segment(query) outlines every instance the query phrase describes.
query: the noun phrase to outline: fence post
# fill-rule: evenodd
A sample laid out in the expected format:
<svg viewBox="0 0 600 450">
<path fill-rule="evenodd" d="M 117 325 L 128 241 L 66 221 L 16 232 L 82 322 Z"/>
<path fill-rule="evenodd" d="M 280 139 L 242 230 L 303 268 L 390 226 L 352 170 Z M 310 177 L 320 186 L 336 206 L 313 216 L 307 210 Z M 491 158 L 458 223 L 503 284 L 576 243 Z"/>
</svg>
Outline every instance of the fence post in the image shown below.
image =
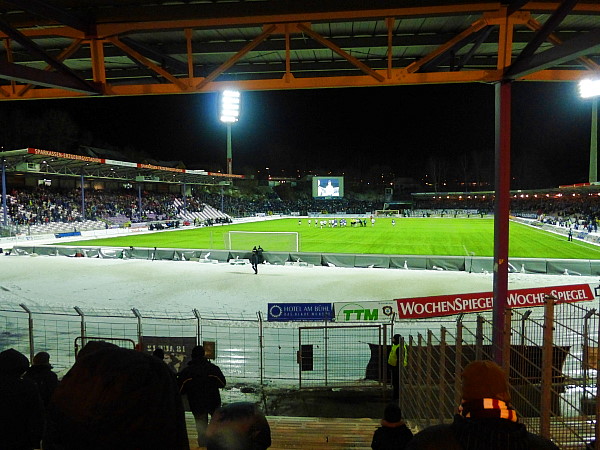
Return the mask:
<svg viewBox="0 0 600 450">
<path fill-rule="evenodd" d="M 33 321 L 32 314 L 28 307 L 23 303 L 20 303 L 19 306 L 25 310 L 28 316 L 28 325 L 29 345 L 30 361 L 33 361 L 33 358 L 35 354 L 34 344 L 33 327 Z"/>
<path fill-rule="evenodd" d="M 507 378 L 510 378 L 510 370 L 511 362 L 510 358 L 511 350 L 512 319 L 512 309 L 506 308 L 504 312 L 504 338 L 502 341 L 502 365 L 504 370 L 507 375 Z M 497 354 L 494 351 L 493 354 Z"/>
<path fill-rule="evenodd" d="M 380 338 L 379 347 L 379 353 L 378 357 L 380 362 L 378 370 L 378 377 L 383 383 L 383 388 L 384 400 L 388 401 L 387 400 L 388 381 L 387 378 L 388 373 L 387 364 L 387 357 L 386 357 L 388 353 L 383 350 L 387 348 L 387 324 L 383 324 L 379 329 L 379 340 Z M 399 367 L 400 368 L 400 361 L 398 361 Z M 382 327 L 383 329 L 383 338 L 382 335 Z M 398 375 L 400 375 L 400 370 L 399 371 Z M 392 377 L 394 376 L 392 371 Z"/>
<path fill-rule="evenodd" d="M 196 319 L 196 344 L 198 345 L 201 341 L 202 334 L 201 325 L 201 316 L 198 310 L 194 308 L 192 311 Z"/>
<path fill-rule="evenodd" d="M 85 316 L 83 312 L 79 307 L 75 306 L 74 308 L 80 317 L 81 318 L 80 327 L 80 332 L 82 343 L 82 348 L 87 344 L 86 339 L 85 320 Z M 78 352 L 76 350 L 76 356 Z"/>
<path fill-rule="evenodd" d="M 264 345 L 263 324 L 262 315 L 260 311 L 257 312 L 259 327 L 259 338 L 258 336 L 259 342 L 258 341 L 259 349 L 259 363 L 260 383 L 261 387 L 263 385 L 264 369 L 264 355 L 263 351 Z"/>
<path fill-rule="evenodd" d="M 440 424 L 443 422 L 445 411 L 443 406 L 445 403 L 446 369 L 446 328 L 442 326 L 440 336 L 440 355 L 439 376 L 438 409 L 438 419 Z"/>
<path fill-rule="evenodd" d="M 142 343 L 143 338 L 142 321 L 141 322 L 142 317 L 140 313 L 136 308 L 132 308 L 132 311 L 134 315 L 137 319 L 137 333 L 138 339 L 137 346 L 139 349 L 139 351 L 141 351 L 143 347 L 142 348 L 143 342 Z"/>
<path fill-rule="evenodd" d="M 476 325 L 476 337 L 475 360 L 482 360 L 483 348 L 484 337 L 483 330 L 483 325 L 485 320 L 482 315 L 478 315 Z"/>
<path fill-rule="evenodd" d="M 544 305 L 544 323 L 542 353 L 542 368 L 541 391 L 540 418 L 540 435 L 546 438 L 550 438 L 551 400 L 553 376 L 552 360 L 553 352 L 553 337 L 554 315 L 554 302 L 556 298 L 546 294 Z"/>
<path fill-rule="evenodd" d="M 462 365 L 463 351 L 462 347 L 463 341 L 463 322 L 462 324 L 463 315 L 461 314 L 457 321 L 456 337 L 455 352 L 455 362 L 454 385 L 454 393 L 455 405 L 459 405 L 461 400 L 462 382 L 461 383 Z"/>
<path fill-rule="evenodd" d="M 324 337 L 324 348 L 325 352 L 324 357 L 324 364 L 325 374 L 324 372 L 325 380 L 325 386 L 328 386 L 328 330 L 327 323 L 325 320 Z"/>
<path fill-rule="evenodd" d="M 427 421 L 428 427 L 430 424 L 430 418 L 433 418 L 432 409 L 433 386 L 432 377 L 432 358 L 433 360 L 432 351 L 432 342 L 433 332 L 430 330 L 428 330 L 427 334 L 426 367 L 426 384 L 425 388 L 427 392 L 426 397 Z"/>
</svg>

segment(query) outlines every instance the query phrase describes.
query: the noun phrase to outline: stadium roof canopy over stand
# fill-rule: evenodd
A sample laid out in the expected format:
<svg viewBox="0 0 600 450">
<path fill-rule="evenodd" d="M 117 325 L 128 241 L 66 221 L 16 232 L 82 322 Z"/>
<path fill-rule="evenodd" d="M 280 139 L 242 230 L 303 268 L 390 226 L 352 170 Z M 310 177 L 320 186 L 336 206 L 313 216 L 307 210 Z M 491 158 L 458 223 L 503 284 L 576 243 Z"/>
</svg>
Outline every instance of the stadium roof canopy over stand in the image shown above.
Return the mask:
<svg viewBox="0 0 600 450">
<path fill-rule="evenodd" d="M 467 82 L 496 82 L 502 80 L 575 81 L 600 68 L 600 3 L 596 0 L 565 0 L 561 3 L 555 2 L 517 0 L 501 2 L 448 0 L 407 1 L 377 0 L 174 0 L 95 0 L 91 2 L 76 0 L 0 0 L 0 94 L 0 100 L 103 95 L 109 96 L 208 92 L 220 90 L 233 82 L 240 90 L 255 90 Z"/>
<path fill-rule="evenodd" d="M 243 178 L 243 175 L 227 174 L 159 166 L 146 164 L 69 154 L 32 148 L 0 152 L 0 159 L 4 159 L 5 171 L 10 172 L 81 177 L 87 178 L 139 182 L 154 182 L 178 184 L 194 184 L 213 185 L 226 179 L 237 178 Z"/>
</svg>

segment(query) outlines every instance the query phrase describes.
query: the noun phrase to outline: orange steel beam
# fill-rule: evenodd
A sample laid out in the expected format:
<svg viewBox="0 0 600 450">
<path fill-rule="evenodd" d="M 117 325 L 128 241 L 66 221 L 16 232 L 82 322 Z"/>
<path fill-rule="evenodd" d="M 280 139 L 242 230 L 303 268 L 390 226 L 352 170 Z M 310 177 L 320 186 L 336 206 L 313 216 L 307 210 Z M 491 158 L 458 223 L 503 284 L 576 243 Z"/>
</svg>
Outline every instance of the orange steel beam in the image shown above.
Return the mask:
<svg viewBox="0 0 600 450">
<path fill-rule="evenodd" d="M 419 60 L 412 63 L 405 68 L 408 73 L 413 73 L 420 69 L 425 64 L 442 54 L 457 43 L 488 25 L 484 19 L 480 19 L 471 24 L 471 26 L 439 47 L 435 50 Z"/>
<path fill-rule="evenodd" d="M 188 77 L 190 79 L 192 79 L 194 75 L 193 60 L 193 55 L 192 36 L 193 30 L 189 28 L 185 28 L 186 47 L 187 55 Z"/>
<path fill-rule="evenodd" d="M 337 53 L 366 74 L 371 76 L 380 82 L 384 81 L 385 77 L 375 71 L 359 60 L 343 50 L 341 48 L 303 24 L 297 24 L 297 28 L 321 44 Z"/>
<path fill-rule="evenodd" d="M 387 78 L 390 79 L 392 71 L 392 60 L 393 38 L 393 30 L 395 19 L 390 17 L 386 18 L 387 36 Z"/>
<path fill-rule="evenodd" d="M 231 58 L 216 69 L 199 83 L 196 85 L 196 89 L 200 90 L 215 79 L 221 74 L 233 65 L 262 42 L 277 28 L 276 25 L 270 25 L 259 35 L 252 41 L 245 46 Z"/>
<path fill-rule="evenodd" d="M 591 70 L 595 70 L 596 71 L 600 70 L 600 65 L 597 64 L 590 58 L 584 56 L 577 58 L 580 62 Z M 542 28 L 542 24 L 533 18 L 529 18 L 531 19 L 527 21 L 526 26 L 533 31 L 538 31 Z M 548 37 L 547 41 L 555 45 L 560 45 L 564 42 L 557 37 L 555 33 L 551 33 Z"/>
<path fill-rule="evenodd" d="M 291 71 L 291 60 L 290 39 L 289 24 L 284 24 L 285 38 L 285 65 L 286 71 L 284 79 L 288 84 L 292 76 Z"/>
<path fill-rule="evenodd" d="M 64 50 L 56 57 L 57 61 L 61 62 L 73 55 L 81 46 L 83 39 L 76 39 Z M 16 95 L 19 97 L 21 97 L 36 85 L 31 84 L 27 84 L 18 91 Z M 48 71 L 52 70 L 52 66 L 48 65 L 42 70 Z"/>
<path fill-rule="evenodd" d="M 248 91 L 263 90 L 316 89 L 323 88 L 385 86 L 461 83 L 490 83 L 500 81 L 503 72 L 497 70 L 487 71 L 440 72 L 430 73 L 416 73 L 408 74 L 402 69 L 394 69 L 390 80 L 380 83 L 368 75 L 358 76 L 319 78 L 292 78 L 288 83 L 282 79 L 236 81 L 236 85 L 239 89 Z M 110 86 L 110 91 L 104 95 L 109 96 L 142 95 L 149 94 L 176 94 L 182 91 L 172 84 L 145 84 L 136 85 Z M 576 82 L 589 75 L 589 70 L 544 70 L 522 77 L 522 81 L 567 82 Z M 51 88 L 31 89 L 22 99 L 80 98 L 89 96 L 86 94 Z M 211 82 L 204 87 L 200 93 L 217 92 L 221 91 L 228 83 Z M 13 95 L 3 93 L 7 100 L 16 99 Z M 0 97 L 0 101 L 5 98 Z"/>
<path fill-rule="evenodd" d="M 315 78 L 296 78 L 292 76 L 289 81 L 281 79 L 236 81 L 236 87 L 244 91 L 267 90 L 314 89 L 322 88 L 353 87 L 388 86 L 457 83 L 491 83 L 499 81 L 502 76 L 502 70 L 422 73 L 408 73 L 403 69 L 392 69 L 392 78 L 381 83 L 367 75 L 339 77 Z M 106 96 L 115 96 L 157 94 L 173 94 L 182 93 L 179 88 L 171 84 L 145 84 L 143 85 L 111 85 L 109 92 L 105 93 Z M 522 81 L 568 82 L 576 82 L 589 75 L 589 70 L 545 70 L 523 76 Z M 30 90 L 22 99 L 80 98 L 89 96 L 86 94 L 51 88 L 39 88 Z M 228 83 L 211 82 L 205 85 L 199 93 L 220 92 Z M 16 99 L 11 94 L 4 93 L 0 100 Z M 192 83 L 202 79 L 193 79 Z"/>
<path fill-rule="evenodd" d="M 497 69 L 503 71 L 511 65 L 512 55 L 512 40 L 514 27 L 513 23 L 512 15 L 509 17 L 507 9 L 505 6 L 503 9 L 504 15 L 503 23 L 500 23 L 500 27 L 498 35 L 499 42 L 498 43 Z"/>
<path fill-rule="evenodd" d="M 14 61 L 11 44 L 10 42 L 10 38 L 8 38 L 3 40 L 3 43 L 6 51 L 7 61 L 7 62 L 11 63 L 15 62 Z M 11 80 L 11 90 L 14 94 L 16 83 L 14 80 Z"/>
<path fill-rule="evenodd" d="M 106 93 L 106 76 L 104 56 L 104 41 L 99 39 L 92 39 L 90 42 L 90 47 L 91 55 L 93 80 L 100 85 L 104 93 Z"/>
<path fill-rule="evenodd" d="M 311 22 L 334 20 L 356 20 L 391 17 L 408 17 L 453 14 L 466 14 L 481 13 L 485 11 L 493 11 L 498 9 L 498 3 L 479 3 L 460 5 L 449 5 L 424 7 L 337 11 L 331 11 L 312 13 L 275 14 L 271 15 L 228 17 L 155 21 L 143 21 L 127 23 L 98 23 L 97 28 L 98 36 L 106 37 L 136 30 L 166 29 L 181 28 L 207 28 L 252 25 L 274 23 L 288 23 Z"/>
<path fill-rule="evenodd" d="M 97 37 L 102 38 L 118 35 L 129 31 L 142 30 L 200 28 L 239 26 L 272 23 L 314 22 L 332 20 L 358 20 L 391 17 L 402 18 L 451 15 L 456 14 L 478 14 L 499 10 L 499 4 L 492 2 L 487 3 L 478 3 L 451 5 L 363 10 L 335 11 L 314 13 L 280 14 L 256 16 L 248 16 L 190 19 L 170 19 L 165 15 L 166 19 L 159 21 L 154 20 L 133 22 L 104 20 L 100 18 L 97 25 Z M 43 36 L 58 36 L 74 38 L 86 38 L 82 32 L 58 24 L 45 26 L 37 24 L 29 24 L 25 27 L 18 27 L 21 33 L 28 37 Z M 553 13 L 558 6 L 559 2 L 529 2 L 520 10 L 547 13 Z M 573 12 L 588 13 L 600 13 L 600 2 L 580 3 L 573 8 Z M 0 38 L 6 38 L 4 34 L 0 32 Z"/>
<path fill-rule="evenodd" d="M 107 40 L 127 54 L 140 62 L 147 67 L 165 78 L 175 85 L 179 87 L 181 91 L 185 91 L 189 88 L 186 84 L 162 68 L 158 66 L 152 62 L 147 58 L 123 43 L 116 37 L 112 37 Z"/>
</svg>

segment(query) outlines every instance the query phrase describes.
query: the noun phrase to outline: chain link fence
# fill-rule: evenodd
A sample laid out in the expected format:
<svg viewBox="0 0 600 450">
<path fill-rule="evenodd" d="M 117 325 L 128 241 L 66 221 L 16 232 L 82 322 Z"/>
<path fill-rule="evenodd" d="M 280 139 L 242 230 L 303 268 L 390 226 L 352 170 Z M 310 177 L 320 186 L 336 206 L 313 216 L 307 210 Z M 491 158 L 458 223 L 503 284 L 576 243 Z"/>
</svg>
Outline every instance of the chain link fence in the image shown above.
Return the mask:
<svg viewBox="0 0 600 450">
<path fill-rule="evenodd" d="M 596 397 L 598 382 L 598 348 L 599 316 L 596 310 L 571 303 L 557 305 L 552 301 L 547 301 L 545 307 L 532 310 L 506 310 L 504 344 L 502 350 L 504 368 L 509 375 L 512 403 L 520 418 L 530 431 L 552 439 L 561 449 L 582 449 L 599 436 L 596 423 L 598 408 Z M 452 421 L 460 403 L 462 370 L 469 362 L 479 359 L 493 359 L 492 324 L 489 315 L 482 314 L 474 321 L 464 321 L 461 315 L 454 325 L 430 330 L 424 335 L 420 333 L 404 335 L 402 339 L 406 346 L 408 365 L 400 370 L 400 402 L 405 418 L 419 428 Z"/>
</svg>

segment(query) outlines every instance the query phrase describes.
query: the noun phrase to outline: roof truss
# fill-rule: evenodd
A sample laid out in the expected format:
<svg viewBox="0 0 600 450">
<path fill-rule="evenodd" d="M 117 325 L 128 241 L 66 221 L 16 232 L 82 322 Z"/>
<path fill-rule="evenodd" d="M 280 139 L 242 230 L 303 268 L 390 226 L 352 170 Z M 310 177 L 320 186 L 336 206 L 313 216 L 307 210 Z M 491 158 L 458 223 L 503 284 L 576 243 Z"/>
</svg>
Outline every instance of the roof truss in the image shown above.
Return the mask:
<svg viewBox="0 0 600 450">
<path fill-rule="evenodd" d="M 389 8 L 388 2 L 373 1 L 366 10 L 364 2 L 331 0 L 296 2 L 266 0 L 253 2 L 215 0 L 209 4 L 136 1 L 134 6 L 121 6 L 111 0 L 99 1 L 96 9 L 68 0 L 0 0 L 0 37 L 4 44 L 0 49 L 0 99 L 46 98 L 97 95 L 129 95 L 215 92 L 232 83 L 241 90 L 250 90 L 468 82 L 496 82 L 502 80 L 577 80 L 600 67 L 600 3 L 589 0 L 565 0 L 558 6 L 554 3 L 533 3 L 522 0 L 503 5 L 474 1 L 470 4 L 437 0 L 423 7 Z"/>
</svg>

